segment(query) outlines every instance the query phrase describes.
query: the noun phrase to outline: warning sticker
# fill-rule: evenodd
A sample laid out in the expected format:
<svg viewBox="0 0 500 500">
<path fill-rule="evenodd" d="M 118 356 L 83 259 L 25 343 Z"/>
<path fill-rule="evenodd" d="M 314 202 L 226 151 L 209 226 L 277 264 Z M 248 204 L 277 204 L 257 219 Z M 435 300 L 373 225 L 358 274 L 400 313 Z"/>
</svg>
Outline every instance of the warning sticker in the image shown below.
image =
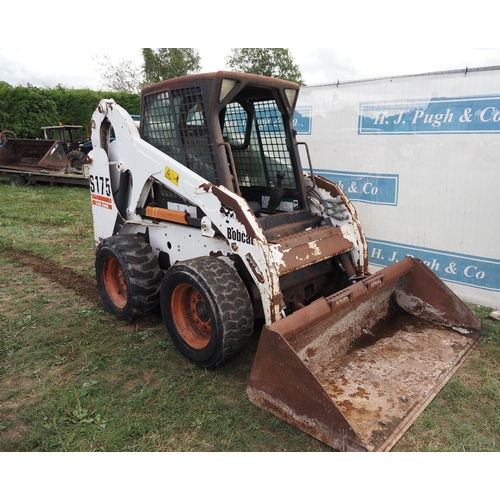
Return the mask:
<svg viewBox="0 0 500 500">
<path fill-rule="evenodd" d="M 112 210 L 112 201 L 110 197 L 103 196 L 101 195 L 93 194 L 91 195 L 92 203 L 93 205 L 111 210 Z"/>
<path fill-rule="evenodd" d="M 179 177 L 180 177 L 178 173 L 168 167 L 165 167 L 165 170 L 164 177 L 171 182 L 177 186 L 179 185 Z"/>
</svg>

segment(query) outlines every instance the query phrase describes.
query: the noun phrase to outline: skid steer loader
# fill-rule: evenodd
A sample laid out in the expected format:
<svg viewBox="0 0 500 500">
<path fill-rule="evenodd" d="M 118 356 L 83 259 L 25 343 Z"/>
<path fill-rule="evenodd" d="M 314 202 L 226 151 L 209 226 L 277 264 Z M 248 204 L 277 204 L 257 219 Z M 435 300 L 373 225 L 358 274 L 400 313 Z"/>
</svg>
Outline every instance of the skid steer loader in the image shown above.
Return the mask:
<svg viewBox="0 0 500 500">
<path fill-rule="evenodd" d="M 214 368 L 239 354 L 251 338 L 257 317 L 265 320 L 247 390 L 251 401 L 338 450 L 389 450 L 455 371 L 479 339 L 481 322 L 423 263 L 410 257 L 374 274 L 368 273 L 367 243 L 354 207 L 339 186 L 314 174 L 310 160 L 303 171 L 298 147 L 308 159 L 307 146 L 297 142 L 292 119 L 300 86 L 273 78 L 229 72 L 186 76 L 143 88 L 139 131 L 130 116 L 112 100 L 102 99 L 93 115 L 90 188 L 96 241 L 96 280 L 107 310 L 128 322 L 161 309 L 166 327 L 179 351 L 197 366 Z M 109 141 L 112 126 L 117 140 Z"/>
</svg>

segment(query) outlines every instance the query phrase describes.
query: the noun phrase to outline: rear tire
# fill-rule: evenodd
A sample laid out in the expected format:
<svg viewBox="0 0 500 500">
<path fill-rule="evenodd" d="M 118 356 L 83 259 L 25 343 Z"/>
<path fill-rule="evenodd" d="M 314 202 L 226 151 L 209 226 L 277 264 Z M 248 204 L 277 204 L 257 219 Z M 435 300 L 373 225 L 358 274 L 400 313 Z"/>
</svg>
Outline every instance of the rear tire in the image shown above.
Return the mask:
<svg viewBox="0 0 500 500">
<path fill-rule="evenodd" d="M 251 299 L 243 282 L 235 270 L 217 257 L 202 257 L 175 264 L 168 270 L 162 282 L 160 299 L 163 317 L 168 331 L 175 345 L 184 356 L 200 367 L 213 368 L 226 362 L 244 349 L 253 334 L 253 315 Z"/>
<path fill-rule="evenodd" d="M 97 248 L 95 265 L 98 288 L 104 304 L 107 310 L 118 318 L 129 322 L 156 312 L 159 305 L 159 293 L 163 274 L 158 264 L 157 258 L 153 252 L 150 245 L 145 242 L 143 238 L 135 235 L 115 235 L 102 241 Z"/>
<path fill-rule="evenodd" d="M 76 170 L 81 171 L 86 161 L 86 154 L 80 151 L 72 151 L 67 154 L 68 161 L 68 168 Z"/>
<path fill-rule="evenodd" d="M 19 187 L 27 185 L 25 179 L 21 176 L 16 174 L 10 177 L 10 185 L 15 187 Z"/>
</svg>

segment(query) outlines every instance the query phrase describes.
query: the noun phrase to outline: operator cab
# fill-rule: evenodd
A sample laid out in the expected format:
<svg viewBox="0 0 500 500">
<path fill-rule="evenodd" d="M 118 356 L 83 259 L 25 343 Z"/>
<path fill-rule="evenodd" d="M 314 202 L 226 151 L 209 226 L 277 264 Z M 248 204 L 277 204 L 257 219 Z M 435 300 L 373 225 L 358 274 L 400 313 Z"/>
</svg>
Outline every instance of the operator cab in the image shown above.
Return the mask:
<svg viewBox="0 0 500 500">
<path fill-rule="evenodd" d="M 242 196 L 260 219 L 275 214 L 296 212 L 306 209 L 304 182 L 293 129 L 293 113 L 300 87 L 294 83 L 267 77 L 231 72 L 219 72 L 205 75 L 194 75 L 157 83 L 143 89 L 140 133 L 145 140 L 215 185 L 222 185 Z M 159 184 L 155 188 L 155 199 L 159 204 L 178 199 L 176 194 Z"/>
</svg>

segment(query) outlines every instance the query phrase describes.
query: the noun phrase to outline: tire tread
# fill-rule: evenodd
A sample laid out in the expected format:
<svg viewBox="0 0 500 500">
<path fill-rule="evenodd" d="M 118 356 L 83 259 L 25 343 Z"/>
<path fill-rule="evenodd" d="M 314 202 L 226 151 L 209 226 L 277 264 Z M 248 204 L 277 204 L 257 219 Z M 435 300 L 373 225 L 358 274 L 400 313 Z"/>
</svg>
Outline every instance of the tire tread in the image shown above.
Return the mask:
<svg viewBox="0 0 500 500">
<path fill-rule="evenodd" d="M 100 278 L 99 261 L 100 252 L 111 251 L 114 255 L 119 255 L 125 267 L 124 272 L 128 274 L 128 280 L 130 285 L 128 301 L 123 314 L 117 317 L 130 322 L 153 313 L 158 309 L 160 288 L 163 275 L 158 263 L 157 258 L 150 246 L 142 237 L 135 235 L 114 235 L 102 241 L 99 245 L 96 252 L 96 272 L 100 294 L 106 306 L 109 299 Z M 117 314 L 107 306 L 111 313 Z"/>
<path fill-rule="evenodd" d="M 254 323 L 252 306 L 249 294 L 242 280 L 234 268 L 217 258 L 213 257 L 200 257 L 175 264 L 167 273 L 165 280 L 169 280 L 169 272 L 185 272 L 192 276 L 201 276 L 208 285 L 211 294 L 221 313 L 222 337 L 222 346 L 216 359 L 207 364 L 192 359 L 196 364 L 209 368 L 214 368 L 228 361 L 242 351 L 252 337 Z"/>
</svg>

